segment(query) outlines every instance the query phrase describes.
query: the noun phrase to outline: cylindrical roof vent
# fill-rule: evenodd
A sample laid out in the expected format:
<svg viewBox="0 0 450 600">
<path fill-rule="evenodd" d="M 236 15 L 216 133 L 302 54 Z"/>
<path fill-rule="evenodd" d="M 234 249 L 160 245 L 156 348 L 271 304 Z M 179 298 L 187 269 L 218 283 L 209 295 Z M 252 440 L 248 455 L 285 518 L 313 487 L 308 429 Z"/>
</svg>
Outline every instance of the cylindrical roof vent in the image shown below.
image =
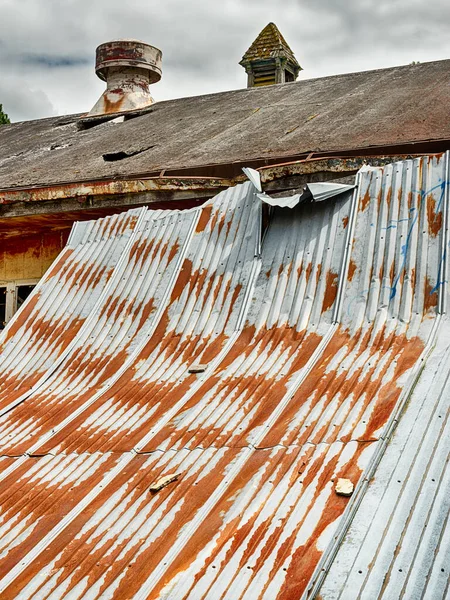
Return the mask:
<svg viewBox="0 0 450 600">
<path fill-rule="evenodd" d="M 96 75 L 107 83 L 107 88 L 90 112 L 88 116 L 97 116 L 123 113 L 143 109 L 154 103 L 148 86 L 160 80 L 162 72 L 161 66 L 162 60 L 162 54 L 160 50 L 148 44 L 134 40 L 118 40 L 100 44 L 96 50 Z"/>
</svg>

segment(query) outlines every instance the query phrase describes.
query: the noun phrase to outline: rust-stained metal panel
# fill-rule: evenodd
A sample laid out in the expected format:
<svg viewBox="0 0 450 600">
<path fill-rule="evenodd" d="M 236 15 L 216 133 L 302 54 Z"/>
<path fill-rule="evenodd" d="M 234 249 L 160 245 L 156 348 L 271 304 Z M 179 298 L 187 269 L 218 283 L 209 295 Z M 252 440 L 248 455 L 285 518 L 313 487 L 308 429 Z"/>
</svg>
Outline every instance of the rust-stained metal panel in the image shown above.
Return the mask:
<svg viewBox="0 0 450 600">
<path fill-rule="evenodd" d="M 352 509 L 353 499 L 336 495 L 334 488 L 338 477 L 352 480 L 355 499 L 363 493 L 365 477 L 379 460 L 403 402 L 427 380 L 431 348 L 440 334 L 446 289 L 447 158 L 438 155 L 360 171 L 357 190 L 332 202 L 274 209 L 261 243 L 261 204 L 250 182 L 224 192 L 203 206 L 183 212 L 144 211 L 109 280 L 98 288 L 93 317 L 78 330 L 62 359 L 51 364 L 33 389 L 11 402 L 0 420 L 0 442 L 4 459 L 1 473 L 4 543 L 0 557 L 0 595 L 25 598 L 243 598 L 292 599 L 306 593 L 315 569 L 332 556 L 333 541 Z M 16 328 L 27 331 L 26 322 L 48 309 L 46 304 L 17 316 Z M 9 345 L 3 354 L 21 377 L 22 369 Z M 372 569 L 372 591 L 383 575 L 383 566 Z M 36 352 L 36 367 L 46 363 L 46 345 Z M 149 489 L 163 479 L 172 483 L 153 492 Z M 447 372 L 441 350 L 441 382 Z M 205 369 L 193 374 L 190 367 L 200 364 Z M 77 249 L 76 229 L 70 242 Z"/>
<path fill-rule="evenodd" d="M 130 437 L 154 411 L 168 410 L 167 404 L 158 402 L 153 391 L 153 408 L 149 409 L 148 402 L 138 402 L 143 384 L 139 377 L 141 370 L 145 373 L 155 366 L 159 373 L 158 387 L 166 387 L 174 373 L 182 393 L 188 382 L 196 379 L 187 372 L 192 360 L 211 362 L 234 332 L 241 309 L 252 282 L 260 228 L 260 206 L 249 184 L 219 194 L 217 201 L 189 211 L 160 213 L 148 212 L 121 271 L 116 273 L 97 308 L 97 315 L 80 334 L 81 344 L 68 353 L 58 369 L 22 407 L 6 417 L 2 429 L 8 444 L 2 447 L 9 454 L 17 454 L 23 451 L 42 453 L 48 447 L 55 447 L 60 438 L 70 443 L 69 431 L 76 431 L 81 422 L 83 429 L 90 429 L 90 422 L 96 423 L 95 431 L 86 431 L 86 438 L 97 437 L 89 442 L 90 452 L 95 443 L 101 447 L 106 440 L 112 446 L 119 434 Z M 129 443 L 120 447 L 131 451 L 133 444 Z M 167 354 L 166 375 L 164 360 Z M 35 416 L 30 419 L 30 408 Z M 81 441 L 79 430 L 75 435 Z"/>
<path fill-rule="evenodd" d="M 130 211 L 124 216 L 114 216 L 95 222 L 80 223 L 75 226 L 67 245 L 23 307 L 0 336 L 0 351 L 2 355 L 2 377 L 0 385 L 0 412 L 6 411 L 23 398 L 28 396 L 70 349 L 78 344 L 77 336 L 85 322 L 92 321 L 92 312 L 105 289 L 130 240 L 140 215 L 144 215 L 144 209 Z"/>
</svg>

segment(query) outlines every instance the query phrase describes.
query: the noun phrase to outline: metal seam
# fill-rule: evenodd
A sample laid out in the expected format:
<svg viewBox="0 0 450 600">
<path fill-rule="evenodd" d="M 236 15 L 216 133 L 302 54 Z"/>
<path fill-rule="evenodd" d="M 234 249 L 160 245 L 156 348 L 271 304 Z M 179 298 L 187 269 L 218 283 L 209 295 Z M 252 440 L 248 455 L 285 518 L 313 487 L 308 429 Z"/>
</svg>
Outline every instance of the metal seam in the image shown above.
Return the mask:
<svg viewBox="0 0 450 600">
<path fill-rule="evenodd" d="M 361 178 L 361 172 L 358 170 L 355 181 L 355 187 L 353 191 L 350 211 L 348 231 L 341 268 L 341 275 L 339 279 L 335 308 L 333 312 L 332 322 L 336 323 L 340 322 L 344 291 L 350 262 L 351 252 L 358 211 L 358 206 L 359 190 Z"/>
</svg>

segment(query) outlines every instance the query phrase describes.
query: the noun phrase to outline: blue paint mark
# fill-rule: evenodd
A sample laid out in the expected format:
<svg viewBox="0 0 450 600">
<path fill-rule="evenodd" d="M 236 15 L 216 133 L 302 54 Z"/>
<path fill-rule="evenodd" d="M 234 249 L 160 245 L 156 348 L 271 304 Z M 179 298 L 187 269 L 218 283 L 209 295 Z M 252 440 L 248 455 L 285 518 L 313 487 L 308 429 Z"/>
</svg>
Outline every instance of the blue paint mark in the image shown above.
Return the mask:
<svg viewBox="0 0 450 600">
<path fill-rule="evenodd" d="M 446 281 L 445 279 L 441 279 L 443 271 L 444 264 L 445 262 L 447 249 L 445 249 L 439 265 L 437 281 L 436 286 L 430 291 L 430 295 L 438 291 L 439 287 L 445 283 Z"/>
<path fill-rule="evenodd" d="M 443 181 L 427 191 L 419 190 L 421 191 L 413 190 L 412 193 L 416 193 L 420 196 L 419 209 L 416 213 L 409 228 L 407 235 L 406 242 L 401 249 L 402 260 L 399 271 L 393 283 L 389 300 L 390 301 L 394 298 L 397 292 L 397 287 L 401 274 L 405 267 L 407 254 L 411 240 L 413 229 L 418 220 L 419 213 L 422 209 L 425 198 L 436 189 L 441 189 L 441 195 L 435 212 L 438 213 L 443 201 L 445 194 L 445 189 L 448 182 Z M 439 271 L 438 282 L 440 281 L 440 273 L 442 269 L 440 264 Z M 441 284 L 441 283 L 437 283 L 438 288 Z M 416 209 L 410 209 L 411 212 Z M 430 292 L 431 294 L 436 288 Z"/>
</svg>

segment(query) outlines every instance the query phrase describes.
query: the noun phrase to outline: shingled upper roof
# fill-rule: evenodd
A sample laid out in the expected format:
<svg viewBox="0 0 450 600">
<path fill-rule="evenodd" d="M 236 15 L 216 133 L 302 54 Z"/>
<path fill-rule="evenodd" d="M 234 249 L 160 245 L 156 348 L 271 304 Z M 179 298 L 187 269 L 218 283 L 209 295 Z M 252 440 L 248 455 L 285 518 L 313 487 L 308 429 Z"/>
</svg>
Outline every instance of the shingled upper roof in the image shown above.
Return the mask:
<svg viewBox="0 0 450 600">
<path fill-rule="evenodd" d="M 263 29 L 249 48 L 242 58 L 242 62 L 249 60 L 260 59 L 273 58 L 281 56 L 285 57 L 289 57 L 294 64 L 299 65 L 291 49 L 275 24 L 271 22 Z"/>
<path fill-rule="evenodd" d="M 264 87 L 230 91 L 157 103 L 143 115 L 121 123 L 104 123 L 86 130 L 77 129 L 78 115 L 51 118 L 2 126 L 0 130 L 0 189 L 114 178 L 131 178 L 146 174 L 157 174 L 163 169 L 174 172 L 186 169 L 193 170 L 210 165 L 224 165 L 248 163 L 254 160 L 277 161 L 314 152 L 320 154 L 377 153 L 377 149 L 409 147 L 407 151 L 423 151 L 423 147 L 410 146 L 432 141 L 434 150 L 437 142 L 450 140 L 450 121 L 447 114 L 450 101 L 450 60 L 432 62 L 321 78 Z M 122 160 L 108 161 L 103 156 L 115 153 L 126 157 Z"/>
</svg>

